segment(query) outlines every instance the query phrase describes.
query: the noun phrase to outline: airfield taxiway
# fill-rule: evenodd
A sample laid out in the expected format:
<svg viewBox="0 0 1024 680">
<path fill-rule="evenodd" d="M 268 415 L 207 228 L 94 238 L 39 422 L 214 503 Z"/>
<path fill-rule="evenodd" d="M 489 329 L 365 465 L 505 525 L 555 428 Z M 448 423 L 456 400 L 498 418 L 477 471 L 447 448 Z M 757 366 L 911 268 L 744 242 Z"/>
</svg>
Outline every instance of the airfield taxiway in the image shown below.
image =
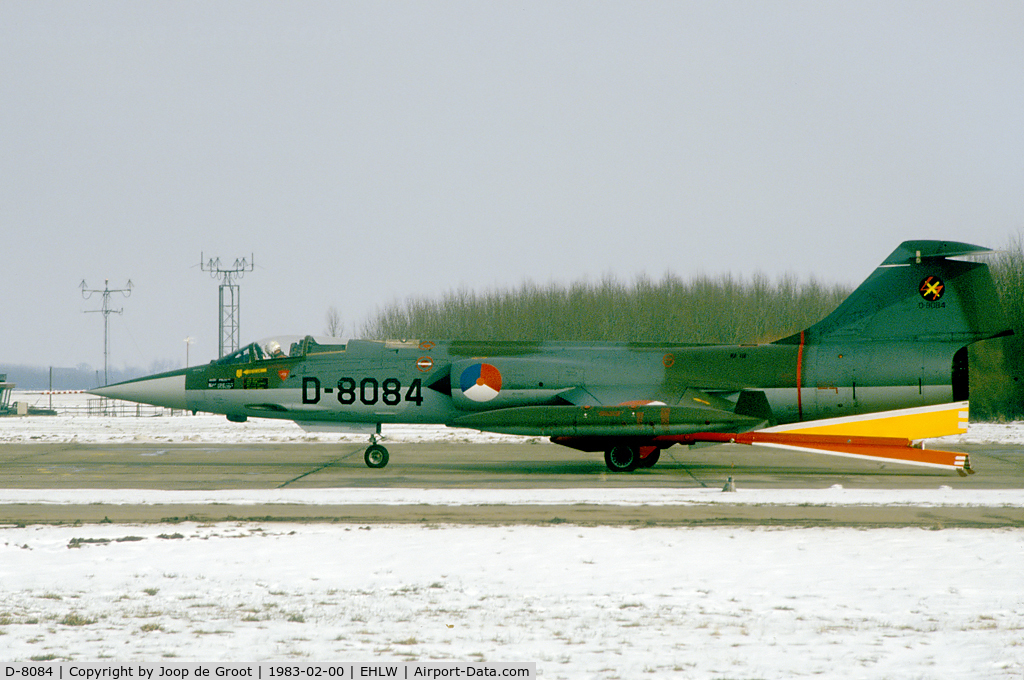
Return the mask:
<svg viewBox="0 0 1024 680">
<path fill-rule="evenodd" d="M 599 454 L 587 454 L 547 444 L 429 442 L 390 444 L 391 464 L 380 471 L 363 465 L 363 444 L 250 443 L 236 444 L 9 443 L 0 445 L 0 489 L 138 489 L 161 490 L 360 489 L 617 489 L 632 488 L 721 489 L 730 476 L 741 489 L 825 489 L 839 484 L 845 489 L 1024 489 L 1024 451 L 1013 445 L 963 445 L 956 448 L 970 452 L 976 474 L 962 478 L 951 472 L 736 445 L 667 449 L 656 467 L 627 474 L 608 473 Z M 397 523 L 528 524 L 567 522 L 592 525 L 659 526 L 708 525 L 996 527 L 1024 525 L 1024 509 L 1017 507 L 918 507 L 740 504 L 633 506 L 592 503 L 551 506 L 546 505 L 308 504 L 276 503 L 241 505 L 208 503 L 168 504 L 94 503 L 79 504 L 11 503 L 0 505 L 0 523 L 131 522 L 257 520 Z"/>
</svg>

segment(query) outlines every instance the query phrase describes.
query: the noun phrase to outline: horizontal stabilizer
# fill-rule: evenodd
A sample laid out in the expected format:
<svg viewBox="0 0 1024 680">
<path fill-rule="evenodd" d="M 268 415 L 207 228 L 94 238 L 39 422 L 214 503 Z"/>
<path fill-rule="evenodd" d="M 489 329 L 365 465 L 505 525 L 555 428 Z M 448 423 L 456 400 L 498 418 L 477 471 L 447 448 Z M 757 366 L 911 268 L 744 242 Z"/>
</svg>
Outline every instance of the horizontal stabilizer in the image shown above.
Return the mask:
<svg viewBox="0 0 1024 680">
<path fill-rule="evenodd" d="M 988 248 L 960 242 L 925 240 L 903 242 L 881 265 L 888 266 L 917 263 L 929 259 L 971 256 L 992 252 Z"/>
</svg>

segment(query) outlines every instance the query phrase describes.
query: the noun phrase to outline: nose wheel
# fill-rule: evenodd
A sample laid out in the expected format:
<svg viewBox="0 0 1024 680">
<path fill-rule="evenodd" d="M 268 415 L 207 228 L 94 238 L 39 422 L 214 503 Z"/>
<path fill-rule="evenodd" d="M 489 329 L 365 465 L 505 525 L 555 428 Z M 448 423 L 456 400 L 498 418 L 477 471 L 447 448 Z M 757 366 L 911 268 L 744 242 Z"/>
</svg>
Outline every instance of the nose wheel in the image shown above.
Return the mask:
<svg viewBox="0 0 1024 680">
<path fill-rule="evenodd" d="M 383 468 L 388 464 L 389 458 L 389 454 L 386 448 L 379 444 L 372 444 L 365 450 L 364 459 L 367 466 L 371 468 Z"/>
<path fill-rule="evenodd" d="M 370 436 L 370 444 L 365 451 L 364 456 L 364 460 L 366 465 L 371 468 L 383 468 L 389 463 L 389 454 L 387 450 L 384 446 L 377 443 L 377 437 L 380 433 L 380 424 L 377 424 L 377 433 Z"/>
</svg>

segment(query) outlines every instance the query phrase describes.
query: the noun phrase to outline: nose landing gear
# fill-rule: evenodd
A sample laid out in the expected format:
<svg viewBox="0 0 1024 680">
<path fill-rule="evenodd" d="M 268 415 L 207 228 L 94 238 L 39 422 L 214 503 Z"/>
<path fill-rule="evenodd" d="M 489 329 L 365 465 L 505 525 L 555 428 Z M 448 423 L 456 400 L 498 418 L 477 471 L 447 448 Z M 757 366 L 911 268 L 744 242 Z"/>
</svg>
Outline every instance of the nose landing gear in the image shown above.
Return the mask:
<svg viewBox="0 0 1024 680">
<path fill-rule="evenodd" d="M 365 451 L 364 456 L 365 463 L 368 467 L 377 469 L 385 467 L 389 461 L 389 454 L 387 449 L 383 446 L 377 443 L 377 438 L 380 433 L 380 425 L 378 422 L 376 433 L 370 436 L 370 444 Z"/>
</svg>

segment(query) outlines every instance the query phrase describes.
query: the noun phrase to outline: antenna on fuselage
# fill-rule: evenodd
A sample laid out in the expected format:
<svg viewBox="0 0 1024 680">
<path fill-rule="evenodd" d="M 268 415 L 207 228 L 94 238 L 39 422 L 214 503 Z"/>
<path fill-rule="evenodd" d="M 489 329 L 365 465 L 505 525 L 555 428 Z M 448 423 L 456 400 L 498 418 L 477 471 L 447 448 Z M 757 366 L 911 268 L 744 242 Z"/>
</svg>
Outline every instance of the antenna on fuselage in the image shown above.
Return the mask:
<svg viewBox="0 0 1024 680">
<path fill-rule="evenodd" d="M 254 258 L 252 254 L 248 260 L 246 258 L 236 259 L 231 267 L 222 266 L 219 258 L 212 258 L 207 261 L 201 253 L 201 269 L 222 282 L 219 288 L 219 358 L 239 350 L 240 290 L 239 286 L 235 281 L 254 269 Z"/>
</svg>

